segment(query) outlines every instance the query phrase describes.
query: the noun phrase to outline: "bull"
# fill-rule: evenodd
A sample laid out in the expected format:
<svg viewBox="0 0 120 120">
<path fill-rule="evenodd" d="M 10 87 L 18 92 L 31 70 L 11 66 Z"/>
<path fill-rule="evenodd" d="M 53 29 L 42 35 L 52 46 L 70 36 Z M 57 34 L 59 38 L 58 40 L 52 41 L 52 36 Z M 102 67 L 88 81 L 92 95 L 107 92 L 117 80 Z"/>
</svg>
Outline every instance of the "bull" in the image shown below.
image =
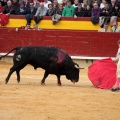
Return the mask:
<svg viewBox="0 0 120 120">
<path fill-rule="evenodd" d="M 72 82 L 74 83 L 79 81 L 79 70 L 80 68 L 78 64 L 73 62 L 71 58 L 65 51 L 61 49 L 56 47 L 46 46 L 40 46 L 42 47 L 34 46 L 27 46 L 23 47 L 18 47 L 14 48 L 11 50 L 5 55 L 0 57 L 0 59 L 6 56 L 13 51 L 16 50 L 16 51 L 13 57 L 13 66 L 10 70 L 6 79 L 5 82 L 7 84 L 9 80 L 12 73 L 16 71 L 17 79 L 18 84 L 20 81 L 20 70 L 22 69 L 28 64 L 32 65 L 35 68 L 33 69 L 41 68 L 45 70 L 44 76 L 43 77 L 41 81 L 41 84 L 45 84 L 45 80 L 48 76 L 49 74 L 53 74 L 57 76 L 57 84 L 60 85 L 61 85 L 61 81 L 60 79 L 61 75 L 66 75 L 66 78 Z"/>
</svg>

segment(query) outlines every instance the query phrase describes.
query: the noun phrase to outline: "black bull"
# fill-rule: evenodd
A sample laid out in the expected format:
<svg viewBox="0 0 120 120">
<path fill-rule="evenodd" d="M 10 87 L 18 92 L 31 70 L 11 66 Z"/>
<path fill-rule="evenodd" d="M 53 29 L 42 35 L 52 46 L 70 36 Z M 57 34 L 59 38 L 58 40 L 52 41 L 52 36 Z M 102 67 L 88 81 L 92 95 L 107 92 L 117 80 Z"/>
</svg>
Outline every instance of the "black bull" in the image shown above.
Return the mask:
<svg viewBox="0 0 120 120">
<path fill-rule="evenodd" d="M 16 72 L 18 84 L 20 81 L 20 70 L 22 69 L 28 64 L 32 65 L 35 68 L 33 69 L 41 68 L 45 70 L 44 76 L 42 80 L 41 79 L 41 84 L 45 84 L 45 80 L 48 76 L 50 74 L 55 74 L 57 76 L 58 84 L 59 85 L 61 85 L 60 76 L 62 75 L 66 75 L 66 78 L 72 82 L 74 82 L 72 83 L 78 82 L 79 78 L 79 68 L 78 64 L 74 63 L 71 58 L 66 52 L 61 49 L 54 47 L 46 47 L 48 46 L 40 47 L 30 47 L 26 46 L 28 47 L 18 47 L 14 48 L 9 52 L 5 55 L 0 57 L 0 59 L 6 56 L 13 51 L 16 50 L 16 52 L 13 57 L 13 61 L 14 65 L 13 66 L 10 70 L 8 75 L 5 81 L 6 85 L 7 84 L 10 78 L 10 77 L 15 70 Z"/>
</svg>

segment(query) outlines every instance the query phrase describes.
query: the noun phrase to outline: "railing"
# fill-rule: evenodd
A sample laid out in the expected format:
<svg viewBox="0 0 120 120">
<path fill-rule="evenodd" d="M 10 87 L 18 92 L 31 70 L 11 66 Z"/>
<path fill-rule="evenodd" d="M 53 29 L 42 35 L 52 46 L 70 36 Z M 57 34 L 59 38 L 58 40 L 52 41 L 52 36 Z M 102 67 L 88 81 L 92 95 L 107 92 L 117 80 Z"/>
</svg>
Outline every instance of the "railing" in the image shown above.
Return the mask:
<svg viewBox="0 0 120 120">
<path fill-rule="evenodd" d="M 40 21 L 40 23 L 38 25 L 39 28 L 49 29 L 62 30 L 81 30 L 85 31 L 83 30 L 88 31 L 97 31 L 99 28 L 100 30 L 100 28 L 99 24 L 95 25 L 92 24 L 91 19 L 90 17 L 80 17 L 76 19 L 73 17 L 62 17 L 60 21 L 54 25 L 52 23 L 52 18 L 49 16 L 44 16 L 42 21 Z M 27 25 L 26 24 L 25 16 L 23 15 L 11 15 L 10 18 L 9 23 L 4 27 L 13 27 L 11 28 L 19 27 Z M 32 29 L 34 24 L 35 24 L 34 20 L 32 20 L 31 27 Z M 118 23 L 120 24 L 120 19 L 118 19 Z M 110 26 L 109 24 L 109 28 L 110 30 Z"/>
</svg>

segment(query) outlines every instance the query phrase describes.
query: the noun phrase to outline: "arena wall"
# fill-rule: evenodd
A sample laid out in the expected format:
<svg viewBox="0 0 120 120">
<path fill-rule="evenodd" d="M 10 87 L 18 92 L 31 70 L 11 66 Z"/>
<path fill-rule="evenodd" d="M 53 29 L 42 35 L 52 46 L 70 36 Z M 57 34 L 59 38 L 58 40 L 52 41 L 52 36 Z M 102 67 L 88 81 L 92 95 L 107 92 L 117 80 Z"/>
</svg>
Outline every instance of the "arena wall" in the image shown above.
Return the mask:
<svg viewBox="0 0 120 120">
<path fill-rule="evenodd" d="M 74 56 L 93 57 L 114 57 L 116 53 L 118 46 L 117 47 L 117 42 L 120 38 L 120 33 L 115 33 L 107 32 L 109 33 L 98 32 L 86 31 L 88 32 L 81 31 L 69 30 L 39 30 L 41 31 L 35 30 L 24 30 L 20 29 L 17 31 L 16 32 L 15 28 L 0 28 L 0 53 L 6 53 L 12 49 L 13 48 L 19 46 L 55 46 L 64 49 L 69 55 Z"/>
</svg>

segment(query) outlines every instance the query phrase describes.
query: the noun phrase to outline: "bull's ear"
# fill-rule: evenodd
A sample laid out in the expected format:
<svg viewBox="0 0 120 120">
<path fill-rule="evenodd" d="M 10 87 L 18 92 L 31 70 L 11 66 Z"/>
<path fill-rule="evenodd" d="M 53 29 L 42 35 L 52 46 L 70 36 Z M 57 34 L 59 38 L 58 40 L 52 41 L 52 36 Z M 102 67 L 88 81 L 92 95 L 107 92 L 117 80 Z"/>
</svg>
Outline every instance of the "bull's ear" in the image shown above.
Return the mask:
<svg viewBox="0 0 120 120">
<path fill-rule="evenodd" d="M 73 65 L 76 67 L 74 68 L 80 69 L 80 68 L 77 64 Z"/>
</svg>

